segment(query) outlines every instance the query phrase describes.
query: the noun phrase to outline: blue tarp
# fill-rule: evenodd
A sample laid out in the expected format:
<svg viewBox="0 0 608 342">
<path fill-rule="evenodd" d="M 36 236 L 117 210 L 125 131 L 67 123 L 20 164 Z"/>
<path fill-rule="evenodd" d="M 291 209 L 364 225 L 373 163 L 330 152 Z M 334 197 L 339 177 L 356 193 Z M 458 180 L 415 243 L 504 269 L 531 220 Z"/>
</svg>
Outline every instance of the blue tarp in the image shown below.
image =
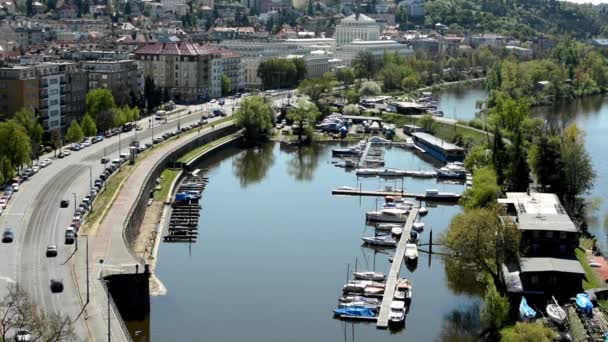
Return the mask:
<svg viewBox="0 0 608 342">
<path fill-rule="evenodd" d="M 576 295 L 576 304 L 579 309 L 586 313 L 591 313 L 593 306 L 592 302 L 589 299 L 587 294 L 585 293 L 581 293 Z"/>
<path fill-rule="evenodd" d="M 334 313 L 337 315 L 345 315 L 357 317 L 374 317 L 376 316 L 375 312 L 371 309 L 366 307 L 354 306 L 352 307 L 348 307 L 336 309 L 335 308 Z"/>
<path fill-rule="evenodd" d="M 185 193 L 177 193 L 175 197 L 175 201 L 180 202 L 186 201 L 187 199 L 187 194 Z"/>
<path fill-rule="evenodd" d="M 536 317 L 536 312 L 528 305 L 526 300 L 525 297 L 522 297 L 519 308 L 521 319 L 526 320 L 532 319 Z"/>
</svg>

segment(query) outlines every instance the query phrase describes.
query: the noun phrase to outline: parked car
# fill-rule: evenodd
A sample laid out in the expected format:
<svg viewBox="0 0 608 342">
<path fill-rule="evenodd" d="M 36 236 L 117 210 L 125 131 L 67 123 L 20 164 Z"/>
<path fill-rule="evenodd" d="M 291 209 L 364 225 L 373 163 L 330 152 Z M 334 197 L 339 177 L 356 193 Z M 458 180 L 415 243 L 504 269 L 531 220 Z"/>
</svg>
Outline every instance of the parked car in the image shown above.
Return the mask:
<svg viewBox="0 0 608 342">
<path fill-rule="evenodd" d="M 3 243 L 9 243 L 13 242 L 14 237 L 14 233 L 12 228 L 8 227 L 6 228 L 5 228 L 3 233 L 2 240 Z"/>
<path fill-rule="evenodd" d="M 71 226 L 67 228 L 65 234 L 65 244 L 73 244 L 76 238 L 76 234 L 75 229 Z"/>
<path fill-rule="evenodd" d="M 58 251 L 57 246 L 53 244 L 49 244 L 46 249 L 46 256 L 49 257 L 56 257 L 58 253 Z"/>
<path fill-rule="evenodd" d="M 12 188 L 14 192 L 18 192 L 19 190 L 19 184 L 17 183 L 13 183 L 12 186 Z"/>
<path fill-rule="evenodd" d="M 110 159 L 106 157 L 102 157 L 101 159 L 101 163 L 104 164 L 106 164 L 109 160 Z"/>
<path fill-rule="evenodd" d="M 4 198 L 0 198 L 0 209 L 5 209 L 8 203 L 8 200 L 7 199 L 3 197 Z"/>
<path fill-rule="evenodd" d="M 30 342 L 32 339 L 31 334 L 26 330 L 18 330 L 15 335 L 14 340 L 18 342 Z"/>
</svg>

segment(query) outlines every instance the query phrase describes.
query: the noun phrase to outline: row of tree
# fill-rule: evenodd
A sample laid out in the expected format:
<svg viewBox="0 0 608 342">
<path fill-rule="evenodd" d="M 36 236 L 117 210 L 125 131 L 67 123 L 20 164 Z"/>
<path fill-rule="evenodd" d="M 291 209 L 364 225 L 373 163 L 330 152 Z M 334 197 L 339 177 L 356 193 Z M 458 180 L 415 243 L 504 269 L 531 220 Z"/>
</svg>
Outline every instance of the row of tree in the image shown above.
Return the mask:
<svg viewBox="0 0 608 342">
<path fill-rule="evenodd" d="M 302 58 L 284 59 L 286 58 L 270 58 L 260 63 L 257 72 L 257 76 L 261 78 L 263 89 L 269 89 L 290 88 L 296 86 L 307 77 L 307 68 L 305 62 Z"/>
</svg>

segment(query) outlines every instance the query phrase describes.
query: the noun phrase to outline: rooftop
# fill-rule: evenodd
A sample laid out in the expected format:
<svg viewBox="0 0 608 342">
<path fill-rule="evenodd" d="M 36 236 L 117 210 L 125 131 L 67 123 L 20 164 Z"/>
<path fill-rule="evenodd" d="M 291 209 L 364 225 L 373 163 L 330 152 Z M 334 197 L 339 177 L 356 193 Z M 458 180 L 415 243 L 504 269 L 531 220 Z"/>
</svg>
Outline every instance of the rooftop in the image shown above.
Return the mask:
<svg viewBox="0 0 608 342">
<path fill-rule="evenodd" d="M 133 53 L 138 54 L 172 55 L 188 56 L 205 55 L 210 54 L 215 52 L 216 50 L 205 45 L 196 44 L 188 43 L 159 43 L 155 44 L 149 44 L 138 49 Z"/>
<path fill-rule="evenodd" d="M 357 18 L 357 14 L 353 14 L 349 16 L 341 20 L 343 21 L 340 22 L 362 22 L 371 23 L 375 23 L 377 22 L 373 19 L 363 14 L 359 14 Z"/>
<path fill-rule="evenodd" d="M 518 211 L 518 213 L 529 214 L 538 214 L 542 215 L 553 214 L 565 214 L 565 211 L 556 195 L 549 193 L 531 193 L 529 194 L 525 192 L 507 192 L 506 194 L 507 198 L 499 199 L 498 203 L 513 203 Z"/>
<path fill-rule="evenodd" d="M 417 138 L 426 141 L 426 142 L 436 146 L 439 146 L 445 150 L 462 150 L 462 148 L 456 145 L 443 140 L 432 135 L 427 133 L 420 132 L 416 132 L 412 134 L 415 138 Z"/>
<path fill-rule="evenodd" d="M 520 258 L 520 268 L 522 273 L 531 272 L 557 272 L 581 274 L 585 274 L 583 267 L 577 259 L 565 259 L 553 258 L 540 257 L 536 258 Z"/>
<path fill-rule="evenodd" d="M 533 214 L 520 214 L 518 217 L 519 222 L 518 226 L 519 230 L 539 230 L 548 231 L 571 232 L 578 232 L 577 228 L 567 215 L 563 214 L 547 214 L 543 215 Z"/>
</svg>

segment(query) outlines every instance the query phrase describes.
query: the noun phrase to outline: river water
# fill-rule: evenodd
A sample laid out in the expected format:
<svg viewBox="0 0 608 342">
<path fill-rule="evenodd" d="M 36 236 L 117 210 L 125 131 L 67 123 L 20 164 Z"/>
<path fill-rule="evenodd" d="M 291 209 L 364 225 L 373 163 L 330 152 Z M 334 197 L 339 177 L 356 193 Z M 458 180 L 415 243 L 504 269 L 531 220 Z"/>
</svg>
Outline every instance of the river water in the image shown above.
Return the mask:
<svg viewBox="0 0 608 342">
<path fill-rule="evenodd" d="M 413 273 L 402 266 L 402 275 L 413 280 L 414 296 L 404 330 L 397 332 L 377 330 L 374 324 L 350 324 L 331 318 L 346 279 L 347 267 L 373 270 L 389 272 L 388 253 L 362 247 L 360 236 L 373 234 L 373 229 L 365 227 L 365 212 L 376 208 L 380 201 L 370 197 L 331 196 L 331 189 L 345 185 L 374 190 L 388 185 L 401 188 L 401 181 L 384 181 L 379 178 L 358 179 L 355 174 L 332 165 L 331 144 L 318 145 L 303 151 L 272 143 L 259 148 L 229 149 L 205 161 L 199 167 L 208 169 L 209 183 L 204 192 L 198 242 L 191 244 L 162 244 L 158 258 L 157 274 L 168 290 L 167 295 L 152 298 L 151 313 L 148 321 L 130 325 L 132 330 L 138 330 L 135 341 L 340 341 L 345 340 L 376 341 L 403 340 L 422 341 L 444 336 L 444 340 L 450 340 L 455 326 L 464 324 L 460 312 L 470 307 L 477 297 L 467 294 L 458 294 L 449 289 L 441 257 L 422 253 L 417 268 Z M 422 219 L 426 224 L 421 240 L 428 241 L 431 229 L 435 238 L 446 229 L 451 218 L 462 210 L 459 205 L 442 205 L 435 207 L 429 206 L 429 214 Z M 395 147 L 385 150 L 386 166 L 429 171 L 435 166 L 430 160 L 424 160 L 411 151 Z M 403 186 L 407 192 L 420 192 L 430 188 L 461 193 L 464 185 L 439 183 L 434 180 L 405 179 Z"/>
</svg>

